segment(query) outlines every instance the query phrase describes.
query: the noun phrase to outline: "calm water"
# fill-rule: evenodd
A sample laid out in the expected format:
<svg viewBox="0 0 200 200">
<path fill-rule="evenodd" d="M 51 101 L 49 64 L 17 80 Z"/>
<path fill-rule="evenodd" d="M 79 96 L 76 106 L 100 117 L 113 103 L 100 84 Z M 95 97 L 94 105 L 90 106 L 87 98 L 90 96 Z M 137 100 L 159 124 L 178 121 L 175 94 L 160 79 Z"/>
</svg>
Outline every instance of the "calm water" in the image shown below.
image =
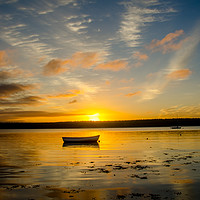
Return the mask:
<svg viewBox="0 0 200 200">
<path fill-rule="evenodd" d="M 194 127 L 186 128 L 179 130 L 171 130 L 168 128 L 150 128 L 136 129 L 132 128 L 122 129 L 67 129 L 23 130 L 0 130 L 0 200 L 5 199 L 135 199 L 200 199 L 200 193 L 199 189 L 200 183 L 200 127 Z M 100 143 L 89 145 L 63 145 L 62 136 L 88 136 L 100 134 Z"/>
</svg>

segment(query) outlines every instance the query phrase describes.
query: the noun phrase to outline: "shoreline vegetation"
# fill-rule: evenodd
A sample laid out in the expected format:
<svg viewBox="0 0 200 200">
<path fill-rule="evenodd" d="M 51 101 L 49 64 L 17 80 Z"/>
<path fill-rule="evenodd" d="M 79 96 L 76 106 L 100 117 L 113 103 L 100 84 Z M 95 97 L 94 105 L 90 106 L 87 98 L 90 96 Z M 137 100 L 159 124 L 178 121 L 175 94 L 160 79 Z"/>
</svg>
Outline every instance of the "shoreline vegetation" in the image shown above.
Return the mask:
<svg viewBox="0 0 200 200">
<path fill-rule="evenodd" d="M 33 122 L 34 123 L 26 122 L 0 122 L 0 129 L 42 129 L 63 128 L 113 128 L 118 128 L 139 127 L 160 127 L 181 126 L 200 126 L 200 118 L 174 118 L 170 119 L 149 119 L 133 120 L 113 121 L 77 121 L 57 122 L 37 122 L 39 123 Z"/>
</svg>

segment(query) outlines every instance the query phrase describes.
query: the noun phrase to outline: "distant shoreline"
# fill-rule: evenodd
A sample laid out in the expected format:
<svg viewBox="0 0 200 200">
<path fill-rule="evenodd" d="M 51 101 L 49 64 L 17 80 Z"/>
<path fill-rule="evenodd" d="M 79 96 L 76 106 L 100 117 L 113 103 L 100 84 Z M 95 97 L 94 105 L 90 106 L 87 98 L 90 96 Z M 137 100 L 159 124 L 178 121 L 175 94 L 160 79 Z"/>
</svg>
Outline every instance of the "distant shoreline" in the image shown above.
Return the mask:
<svg viewBox="0 0 200 200">
<path fill-rule="evenodd" d="M 114 121 L 88 121 L 58 122 L 52 122 L 30 123 L 22 122 L 24 123 L 18 122 L 0 122 L 0 129 L 42 129 L 63 128 L 116 128 L 137 127 L 160 127 L 181 126 L 200 126 L 200 118 L 174 118 L 172 119 L 154 119 L 134 120 Z"/>
</svg>

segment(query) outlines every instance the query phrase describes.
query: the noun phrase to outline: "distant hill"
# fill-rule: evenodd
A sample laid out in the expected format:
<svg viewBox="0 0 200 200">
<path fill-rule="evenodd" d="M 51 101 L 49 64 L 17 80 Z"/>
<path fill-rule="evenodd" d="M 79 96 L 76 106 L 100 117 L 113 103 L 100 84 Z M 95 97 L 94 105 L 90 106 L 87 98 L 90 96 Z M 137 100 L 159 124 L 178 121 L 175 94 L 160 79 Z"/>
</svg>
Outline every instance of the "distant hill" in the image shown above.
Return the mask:
<svg viewBox="0 0 200 200">
<path fill-rule="evenodd" d="M 0 122 L 0 129 L 33 129 L 64 128 L 115 128 L 136 127 L 160 127 L 181 126 L 200 126 L 200 118 L 180 118 L 176 119 L 172 118 L 174 119 L 154 119 L 134 120 L 114 121 L 86 121 L 66 122 L 61 122 L 33 123 L 27 123 L 7 122 Z"/>
</svg>

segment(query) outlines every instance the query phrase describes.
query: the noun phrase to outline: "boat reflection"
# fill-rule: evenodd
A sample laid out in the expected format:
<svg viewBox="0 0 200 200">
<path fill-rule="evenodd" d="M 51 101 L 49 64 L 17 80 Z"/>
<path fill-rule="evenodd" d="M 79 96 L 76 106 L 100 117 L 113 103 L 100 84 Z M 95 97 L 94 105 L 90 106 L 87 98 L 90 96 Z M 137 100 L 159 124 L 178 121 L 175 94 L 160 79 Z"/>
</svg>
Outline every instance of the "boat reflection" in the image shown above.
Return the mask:
<svg viewBox="0 0 200 200">
<path fill-rule="evenodd" d="M 74 148 L 91 148 L 100 149 L 99 143 L 97 142 L 93 142 L 95 143 L 63 143 L 62 147 L 63 145 L 63 147 Z"/>
</svg>

